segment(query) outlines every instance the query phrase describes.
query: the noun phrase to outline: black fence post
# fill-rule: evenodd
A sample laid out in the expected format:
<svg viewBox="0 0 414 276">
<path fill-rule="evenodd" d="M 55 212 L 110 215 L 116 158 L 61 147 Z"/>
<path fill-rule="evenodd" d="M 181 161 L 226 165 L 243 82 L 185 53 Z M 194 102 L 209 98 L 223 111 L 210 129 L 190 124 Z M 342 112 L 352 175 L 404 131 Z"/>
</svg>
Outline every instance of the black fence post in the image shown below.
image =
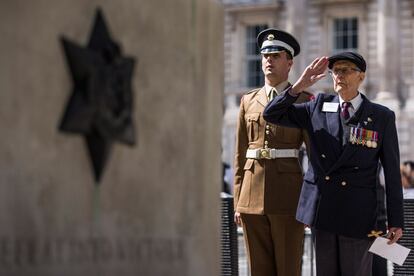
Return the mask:
<svg viewBox="0 0 414 276">
<path fill-rule="evenodd" d="M 411 249 L 414 249 L 414 199 L 404 199 L 404 229 L 403 236 L 398 243 L 402 245 Z M 394 264 L 393 265 L 394 276 L 414 275 L 414 250 L 411 250 L 406 260 L 405 261 L 403 266 L 401 266 Z"/>
<path fill-rule="evenodd" d="M 238 246 L 237 225 L 234 223 L 233 198 L 231 195 L 225 193 L 221 193 L 221 255 L 221 276 L 239 276 L 238 267 Z"/>
</svg>

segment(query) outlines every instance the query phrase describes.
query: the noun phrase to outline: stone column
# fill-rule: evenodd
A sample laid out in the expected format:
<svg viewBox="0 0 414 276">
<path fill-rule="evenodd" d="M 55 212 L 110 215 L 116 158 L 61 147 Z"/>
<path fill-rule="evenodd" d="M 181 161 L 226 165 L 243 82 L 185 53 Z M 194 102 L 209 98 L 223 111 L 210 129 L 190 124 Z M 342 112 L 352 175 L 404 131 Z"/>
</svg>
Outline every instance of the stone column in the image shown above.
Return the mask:
<svg viewBox="0 0 414 276">
<path fill-rule="evenodd" d="M 0 51 L 2 55 L 0 65 L 0 127 L 1 131 L 0 156 L 0 275 L 15 276 L 162 276 L 166 275 L 187 276 L 218 276 L 220 272 L 220 194 L 222 184 L 220 150 L 223 84 L 223 22 L 222 4 L 217 0 L 185 0 L 163 1 L 133 0 L 112 1 L 102 0 L 35 0 L 0 1 Z M 70 135 L 58 132 L 58 125 L 73 88 L 72 79 L 60 40 L 62 35 L 84 48 L 87 44 L 97 6 L 102 9 L 112 38 L 120 44 L 124 56 L 137 58 L 131 84 L 133 88 L 133 107 L 132 115 L 136 130 L 137 143 L 134 148 L 115 142 L 100 184 L 95 185 L 84 136 L 74 134 Z"/>
<path fill-rule="evenodd" d="M 222 131 L 223 135 L 222 145 L 226 145 L 223 149 L 222 157 L 223 161 L 227 163 L 233 167 L 235 148 L 237 122 L 238 122 L 239 107 L 238 103 L 236 99 L 237 98 L 235 94 L 230 94 L 232 95 L 227 95 L 226 100 L 226 108 L 223 119 L 223 127 Z"/>
<path fill-rule="evenodd" d="M 399 78 L 400 74 L 399 53 L 399 30 L 398 5 L 399 1 L 393 0 L 378 0 L 378 22 L 377 20 L 378 28 L 377 32 L 378 34 L 378 41 L 377 45 L 378 49 L 379 82 L 379 88 L 380 92 L 389 92 L 394 94 L 396 99 L 399 92 Z"/>
<path fill-rule="evenodd" d="M 414 121 L 414 84 L 410 84 L 409 93 L 400 117 L 400 124 L 402 128 L 399 134 L 400 147 L 401 157 L 401 161 L 414 160 L 414 128 L 413 129 Z"/>
<path fill-rule="evenodd" d="M 398 138 L 405 141 L 404 145 L 400 148 L 401 154 L 401 161 L 414 160 L 414 127 L 413 129 L 414 121 L 414 74 L 411 74 L 411 78 L 404 79 L 404 83 L 408 86 L 408 94 L 405 100 L 404 107 L 402 113 L 401 119 L 406 127 L 406 132 Z M 409 1 L 409 3 L 405 3 L 405 7 L 411 10 L 412 16 L 414 15 L 414 1 Z M 412 30 L 414 27 L 411 22 L 411 28 Z M 412 17 L 407 19 L 412 21 Z"/>
<path fill-rule="evenodd" d="M 400 84 L 399 43 L 399 20 L 398 16 L 399 10 L 399 1 L 391 0 L 378 0 L 378 16 L 377 23 L 378 27 L 377 32 L 378 37 L 377 40 L 378 53 L 377 58 L 379 70 L 379 90 L 374 101 L 386 106 L 396 113 L 397 128 L 398 130 L 401 155 L 403 156 L 406 151 L 408 139 L 406 139 L 409 129 L 407 126 L 407 122 L 400 112 Z"/>
<path fill-rule="evenodd" d="M 304 35 L 305 29 L 306 11 L 307 1 L 303 0 L 290 0 L 285 2 L 287 12 L 286 27 L 286 31 L 292 34 L 298 41 L 301 47 L 301 51 L 300 55 L 294 58 L 294 65 L 290 74 L 289 79 L 291 81 L 295 81 L 300 75 L 302 71 L 305 67 L 306 47 L 305 42 L 306 40 Z"/>
</svg>

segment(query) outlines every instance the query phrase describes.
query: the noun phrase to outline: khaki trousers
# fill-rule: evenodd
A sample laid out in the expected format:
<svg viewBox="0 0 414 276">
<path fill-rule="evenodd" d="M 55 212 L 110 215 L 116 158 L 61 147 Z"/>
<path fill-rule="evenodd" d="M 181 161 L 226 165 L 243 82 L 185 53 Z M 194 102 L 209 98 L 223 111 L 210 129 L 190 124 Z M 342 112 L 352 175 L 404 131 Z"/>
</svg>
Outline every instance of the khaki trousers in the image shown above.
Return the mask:
<svg viewBox="0 0 414 276">
<path fill-rule="evenodd" d="M 251 276 L 301 276 L 301 263 L 303 251 L 304 225 L 296 221 L 294 216 L 284 215 L 263 215 L 241 214 L 242 221 L 246 246 L 250 264 Z"/>
</svg>

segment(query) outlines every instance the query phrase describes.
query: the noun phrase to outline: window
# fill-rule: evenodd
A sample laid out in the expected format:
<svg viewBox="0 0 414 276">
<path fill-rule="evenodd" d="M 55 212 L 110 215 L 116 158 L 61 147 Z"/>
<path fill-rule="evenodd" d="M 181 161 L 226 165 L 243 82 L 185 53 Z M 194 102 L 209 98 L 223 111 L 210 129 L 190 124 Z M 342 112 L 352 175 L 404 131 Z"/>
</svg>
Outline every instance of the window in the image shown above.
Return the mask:
<svg viewBox="0 0 414 276">
<path fill-rule="evenodd" d="M 264 85 L 264 78 L 261 67 L 261 56 L 258 49 L 256 41 L 257 35 L 263 30 L 267 28 L 267 25 L 253 25 L 251 26 L 247 26 L 246 31 L 246 55 L 247 87 L 256 87 Z"/>
<path fill-rule="evenodd" d="M 333 26 L 333 49 L 334 53 L 353 50 L 356 51 L 358 48 L 358 19 L 354 17 L 350 18 L 338 18 L 334 19 Z"/>
</svg>

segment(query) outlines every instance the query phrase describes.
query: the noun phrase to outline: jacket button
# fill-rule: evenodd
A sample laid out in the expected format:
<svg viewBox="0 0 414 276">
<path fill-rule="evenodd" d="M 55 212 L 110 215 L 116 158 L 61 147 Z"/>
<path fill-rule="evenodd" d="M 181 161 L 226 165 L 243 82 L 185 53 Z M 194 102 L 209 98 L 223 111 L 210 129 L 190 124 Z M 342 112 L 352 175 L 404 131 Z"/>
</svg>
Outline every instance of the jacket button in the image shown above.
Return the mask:
<svg viewBox="0 0 414 276">
<path fill-rule="evenodd" d="M 263 142 L 265 143 L 266 146 L 268 143 L 268 141 Z"/>
<path fill-rule="evenodd" d="M 267 134 L 270 134 L 270 131 L 268 130 L 267 129 L 265 133 Z"/>
<path fill-rule="evenodd" d="M 342 181 L 341 184 L 342 186 L 346 186 L 347 185 L 346 181 Z"/>
<path fill-rule="evenodd" d="M 271 127 L 268 125 L 266 125 L 266 129 L 269 129 Z"/>
<path fill-rule="evenodd" d="M 330 180 L 330 178 L 331 177 L 327 176 L 326 175 L 325 180 Z"/>
<path fill-rule="evenodd" d="M 321 154 L 321 156 L 322 158 L 326 158 L 325 154 Z"/>
</svg>

